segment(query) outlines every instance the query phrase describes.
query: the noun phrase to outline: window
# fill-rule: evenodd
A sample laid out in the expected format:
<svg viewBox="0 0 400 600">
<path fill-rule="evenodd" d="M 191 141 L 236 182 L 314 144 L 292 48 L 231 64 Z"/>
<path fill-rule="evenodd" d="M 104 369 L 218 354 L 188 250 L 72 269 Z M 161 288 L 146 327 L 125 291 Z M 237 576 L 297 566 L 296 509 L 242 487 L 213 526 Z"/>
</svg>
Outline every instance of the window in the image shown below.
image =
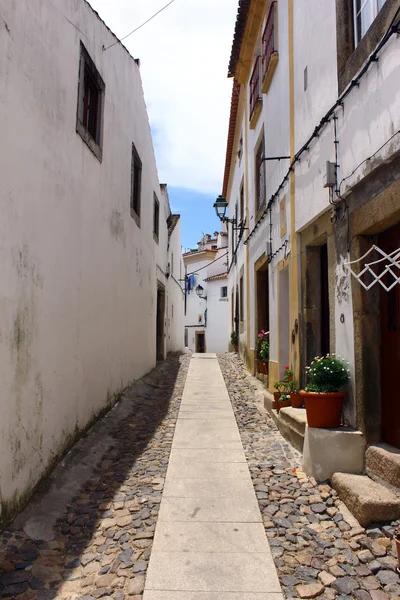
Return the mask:
<svg viewBox="0 0 400 600">
<path fill-rule="evenodd" d="M 220 292 L 220 298 L 227 298 L 228 296 L 228 290 L 227 286 L 222 286 Z"/>
<path fill-rule="evenodd" d="M 281 237 L 285 235 L 287 230 L 286 209 L 286 197 L 285 195 L 280 202 L 280 235 Z"/>
<path fill-rule="evenodd" d="M 240 223 L 244 223 L 244 183 L 242 178 L 242 180 L 240 190 L 240 211 L 239 215 Z"/>
<path fill-rule="evenodd" d="M 138 153 L 134 144 L 132 143 L 131 175 L 131 200 L 130 198 L 131 215 L 134 219 L 139 227 L 140 226 L 141 198 L 141 183 L 142 163 Z"/>
<path fill-rule="evenodd" d="M 260 142 L 256 152 L 255 162 L 256 192 L 256 212 L 264 205 L 265 201 L 265 173 L 264 154 L 265 154 L 264 147 L 264 135 Z"/>
<path fill-rule="evenodd" d="M 80 135 L 84 141 L 100 161 L 102 160 L 102 130 L 104 97 L 105 85 L 94 63 L 83 44 L 81 42 L 81 47 L 79 71 L 77 119 L 76 130 Z"/>
<path fill-rule="evenodd" d="M 353 0 L 354 25 L 355 45 L 357 46 L 366 33 L 379 12 L 382 8 L 386 0 Z"/>
<path fill-rule="evenodd" d="M 154 239 L 158 244 L 159 238 L 159 201 L 155 193 L 153 195 L 153 202 L 154 206 L 153 215 L 153 235 Z"/>
<path fill-rule="evenodd" d="M 239 292 L 240 290 L 239 299 L 239 313 L 240 321 L 243 322 L 244 320 L 244 307 L 243 288 L 243 276 L 240 277 Z"/>
<path fill-rule="evenodd" d="M 261 61 L 260 56 L 256 56 L 253 70 L 251 75 L 250 82 L 250 128 L 254 128 L 260 111 L 261 99 L 261 79 L 260 75 L 261 65 Z"/>
<path fill-rule="evenodd" d="M 262 86 L 262 92 L 265 93 L 268 91 L 277 63 L 278 58 L 277 45 L 276 18 L 277 4 L 276 0 L 271 4 L 267 19 L 262 36 L 262 75 L 263 79 Z"/>
</svg>

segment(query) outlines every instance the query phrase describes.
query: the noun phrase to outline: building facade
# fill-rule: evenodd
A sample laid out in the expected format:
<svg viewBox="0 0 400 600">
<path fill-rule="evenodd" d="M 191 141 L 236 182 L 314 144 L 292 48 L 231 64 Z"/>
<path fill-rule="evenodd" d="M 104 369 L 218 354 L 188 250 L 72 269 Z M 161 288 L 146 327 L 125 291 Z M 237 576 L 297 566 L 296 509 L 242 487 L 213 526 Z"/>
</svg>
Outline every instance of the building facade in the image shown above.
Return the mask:
<svg viewBox="0 0 400 600">
<path fill-rule="evenodd" d="M 400 448 L 400 417 L 395 409 L 395 374 L 400 364 L 400 303 L 398 283 L 388 292 L 377 281 L 368 291 L 352 273 L 383 256 L 377 249 L 359 262 L 374 245 L 387 254 L 400 248 L 400 155 L 400 84 L 396 74 L 399 63 L 399 0 L 359 3 L 342 0 L 295 2 L 291 0 L 240 0 L 228 75 L 234 77 L 223 193 L 229 204 L 229 216 L 240 228 L 229 226 L 229 293 L 232 325 L 238 327 L 240 352 L 252 372 L 257 370 L 256 334 L 263 329 L 270 332 L 269 389 L 282 376 L 285 366 L 290 364 L 301 384 L 305 385 L 305 368 L 315 356 L 332 352 L 349 362 L 351 382 L 344 409 L 345 423 L 362 432 L 367 442 L 383 441 Z M 395 279 L 389 272 L 382 280 L 389 287 Z M 362 280 L 367 286 L 374 282 L 370 271 Z M 378 277 L 384 267 L 377 266 Z M 400 268 L 393 266 L 397 277 Z"/>
<path fill-rule="evenodd" d="M 194 352 L 203 352 L 222 353 L 228 351 L 229 345 L 229 311 L 227 277 L 227 233 L 223 231 L 212 235 L 205 234 L 198 244 L 198 248 L 184 254 L 183 258 L 185 267 L 185 314 L 184 320 L 185 336 L 185 346 Z"/>
<path fill-rule="evenodd" d="M 0 15 L 0 123 L 1 237 L 2 291 L 0 295 L 0 403 L 2 415 L 0 426 L 0 519 L 7 519 L 75 439 L 101 411 L 112 405 L 116 393 L 154 367 L 157 358 L 164 358 L 170 340 L 172 349 L 179 349 L 179 338 L 167 332 L 166 296 L 171 279 L 167 277 L 168 243 L 174 246 L 179 265 L 179 245 L 168 233 L 169 207 L 160 188 L 138 64 L 85 0 L 73 2 L 66 0 L 5 2 Z M 183 310 L 183 293 L 181 305 L 174 300 L 174 316 Z"/>
</svg>

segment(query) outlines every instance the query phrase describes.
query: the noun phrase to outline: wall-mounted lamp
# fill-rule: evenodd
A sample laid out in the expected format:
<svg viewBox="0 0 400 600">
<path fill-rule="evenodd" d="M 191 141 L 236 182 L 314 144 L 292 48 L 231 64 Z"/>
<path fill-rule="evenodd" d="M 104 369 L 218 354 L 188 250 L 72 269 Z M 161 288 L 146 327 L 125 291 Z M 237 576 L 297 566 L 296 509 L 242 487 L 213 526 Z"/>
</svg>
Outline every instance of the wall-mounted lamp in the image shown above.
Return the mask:
<svg viewBox="0 0 400 600">
<path fill-rule="evenodd" d="M 204 288 L 199 284 L 195 289 L 196 293 L 200 299 L 207 300 L 207 296 L 203 296 L 204 292 Z"/>
<path fill-rule="evenodd" d="M 238 223 L 235 218 L 231 219 L 226 217 L 226 213 L 228 205 L 226 199 L 219 195 L 216 201 L 213 206 L 215 209 L 217 217 L 224 223 L 230 223 L 234 226 Z M 240 223 L 238 227 L 233 227 L 234 230 L 244 230 L 249 228 L 243 226 Z"/>
</svg>

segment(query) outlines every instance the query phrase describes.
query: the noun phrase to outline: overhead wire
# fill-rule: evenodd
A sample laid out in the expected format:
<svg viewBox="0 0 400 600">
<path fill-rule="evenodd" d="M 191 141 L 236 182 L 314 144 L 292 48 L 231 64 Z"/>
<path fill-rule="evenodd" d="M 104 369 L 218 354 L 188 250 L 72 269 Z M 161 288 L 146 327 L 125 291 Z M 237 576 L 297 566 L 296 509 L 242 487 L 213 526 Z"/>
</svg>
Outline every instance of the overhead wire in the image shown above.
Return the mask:
<svg viewBox="0 0 400 600">
<path fill-rule="evenodd" d="M 175 0 L 170 0 L 170 2 L 169 2 L 154 14 L 148 19 L 129 33 L 123 37 L 107 47 L 103 47 L 103 51 L 105 51 L 117 44 L 123 41 L 129 37 L 134 33 L 140 29 L 145 25 L 155 18 L 158 15 L 172 4 Z"/>
</svg>

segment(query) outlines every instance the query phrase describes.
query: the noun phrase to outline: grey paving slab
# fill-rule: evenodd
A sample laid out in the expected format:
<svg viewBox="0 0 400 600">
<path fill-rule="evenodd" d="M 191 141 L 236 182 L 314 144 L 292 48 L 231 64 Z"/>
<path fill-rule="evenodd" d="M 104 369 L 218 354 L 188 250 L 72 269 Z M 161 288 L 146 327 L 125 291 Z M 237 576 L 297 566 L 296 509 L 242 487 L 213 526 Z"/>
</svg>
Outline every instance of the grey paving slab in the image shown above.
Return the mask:
<svg viewBox="0 0 400 600">
<path fill-rule="evenodd" d="M 200 498 L 232 498 L 239 497 L 245 502 L 255 496 L 254 491 L 251 486 L 250 476 L 245 479 L 174 479 L 167 476 L 166 481 L 164 486 L 163 497 Z"/>
<path fill-rule="evenodd" d="M 170 458 L 167 475 L 168 478 L 175 479 L 197 479 L 210 480 L 232 479 L 236 480 L 243 479 L 248 480 L 250 476 L 246 463 L 235 462 L 229 463 L 201 462 L 192 458 L 190 459 L 184 456 L 178 458 L 174 457 Z"/>
<path fill-rule="evenodd" d="M 161 590 L 239 592 L 280 592 L 281 590 L 272 557 L 265 553 L 245 553 L 181 552 L 159 552 L 152 550 L 146 581 L 146 589 Z"/>
<path fill-rule="evenodd" d="M 145 590 L 143 600 L 283 600 L 282 594 L 278 593 L 273 593 L 231 592 L 203 592 L 183 591 L 165 591 Z"/>
<path fill-rule="evenodd" d="M 257 500 L 255 497 L 245 502 L 242 498 L 177 498 L 173 497 L 169 498 L 163 497 L 160 508 L 158 521 L 179 522 L 228 522 L 233 523 L 258 522 L 262 522 Z"/>
<path fill-rule="evenodd" d="M 221 449 L 210 449 L 206 448 L 186 449 L 173 448 L 170 455 L 170 461 L 178 460 L 188 462 L 204 462 L 217 464 L 218 463 L 243 463 L 247 463 L 244 452 L 242 448 L 230 449 L 223 448 Z"/>
<path fill-rule="evenodd" d="M 231 404 L 217 360 L 214 356 L 194 355 L 190 363 L 173 442 L 147 575 L 143 600 L 282 600 L 280 586 L 262 522 L 261 515 L 243 450 L 241 439 Z"/>
<path fill-rule="evenodd" d="M 258 552 L 265 552 L 265 531 L 262 523 L 244 523 L 176 522 L 172 523 L 162 522 L 157 528 L 152 549 L 153 551 L 174 552 L 219 552 L 223 553 Z"/>
</svg>

